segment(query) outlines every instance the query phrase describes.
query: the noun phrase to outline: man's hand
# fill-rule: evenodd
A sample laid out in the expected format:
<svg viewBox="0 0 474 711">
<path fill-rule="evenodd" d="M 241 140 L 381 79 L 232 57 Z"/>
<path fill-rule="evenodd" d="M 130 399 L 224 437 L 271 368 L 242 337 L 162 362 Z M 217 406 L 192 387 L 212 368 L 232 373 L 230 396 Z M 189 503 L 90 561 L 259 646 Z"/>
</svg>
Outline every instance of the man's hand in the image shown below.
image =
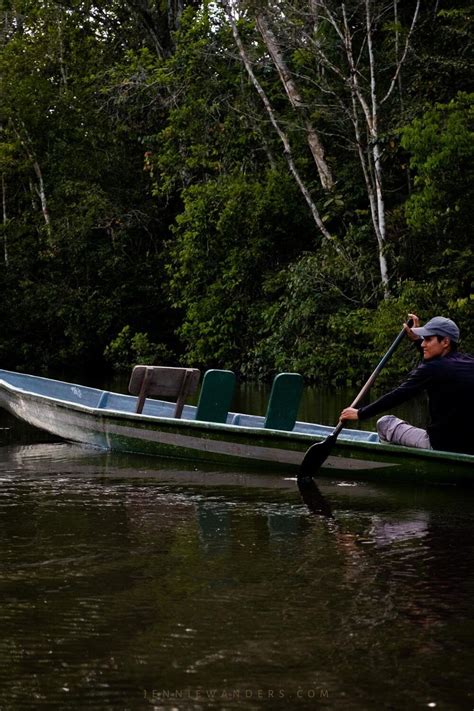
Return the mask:
<svg viewBox="0 0 474 711">
<path fill-rule="evenodd" d="M 413 326 L 411 327 L 406 323 L 404 323 L 404 328 L 407 336 L 411 341 L 415 341 L 420 340 L 420 337 L 412 331 L 412 327 L 419 327 L 420 323 L 419 317 L 415 314 L 408 314 L 408 318 L 413 321 Z"/>
<path fill-rule="evenodd" d="M 358 409 L 356 408 L 348 407 L 343 410 L 340 415 L 340 421 L 347 420 L 358 420 Z"/>
</svg>

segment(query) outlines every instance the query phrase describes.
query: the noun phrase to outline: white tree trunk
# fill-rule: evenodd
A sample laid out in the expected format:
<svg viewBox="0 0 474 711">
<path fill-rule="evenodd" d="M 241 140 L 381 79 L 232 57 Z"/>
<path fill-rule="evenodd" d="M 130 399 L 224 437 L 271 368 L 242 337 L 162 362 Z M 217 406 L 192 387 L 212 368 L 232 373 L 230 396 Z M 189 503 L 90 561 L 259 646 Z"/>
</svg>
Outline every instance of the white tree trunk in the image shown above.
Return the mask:
<svg viewBox="0 0 474 711">
<path fill-rule="evenodd" d="M 42 172 L 39 164 L 37 160 L 34 160 L 33 166 L 37 179 L 38 183 L 36 187 L 37 192 L 40 199 L 41 207 L 43 216 L 48 234 L 48 236 L 51 236 L 51 224 L 47 202 Z"/>
<path fill-rule="evenodd" d="M 35 189 L 40 201 L 42 213 L 44 220 L 48 237 L 51 238 L 52 234 L 52 230 L 43 176 L 41 168 L 36 156 L 31 140 L 27 132 L 26 128 L 22 125 L 22 132 L 13 126 L 15 133 L 27 156 L 31 163 L 37 179 L 37 184 L 35 185 Z"/>
<path fill-rule="evenodd" d="M 3 217 L 4 239 L 4 263 L 7 268 L 9 264 L 8 250 L 7 229 L 7 217 L 6 194 L 6 185 L 3 173 L 1 177 L 2 191 L 2 209 Z"/>
<path fill-rule="evenodd" d="M 61 21 L 58 17 L 58 37 L 59 57 L 59 61 L 61 77 L 61 83 L 63 88 L 67 87 L 68 80 L 67 75 L 67 70 L 64 58 L 64 45 L 62 32 Z"/>
<path fill-rule="evenodd" d="M 323 146 L 318 134 L 307 116 L 306 108 L 296 84 L 280 50 L 277 40 L 267 21 L 266 17 L 262 14 L 257 14 L 256 23 L 262 37 L 279 75 L 284 88 L 291 104 L 296 111 L 303 114 L 304 125 L 308 144 L 317 168 L 322 187 L 326 190 L 333 190 L 334 182 L 330 168 L 326 160 Z"/>
<path fill-rule="evenodd" d="M 370 12 L 370 0 L 366 0 L 365 4 L 366 10 L 366 34 L 370 76 L 370 93 L 371 111 L 368 125 L 370 140 L 369 144 L 372 155 L 374 170 L 376 202 L 376 216 L 378 229 L 376 229 L 378 244 L 378 253 L 382 285 L 385 298 L 390 298 L 390 292 L 388 268 L 385 252 L 386 248 L 386 233 L 385 206 L 383 190 L 383 170 L 381 156 L 378 125 L 378 109 L 377 94 L 375 61 L 373 48 L 372 25 L 372 20 Z"/>
<path fill-rule="evenodd" d="M 244 46 L 241 40 L 237 25 L 233 16 L 231 7 L 224 1 L 223 5 L 242 61 L 249 77 L 257 92 L 260 97 L 271 122 L 283 145 L 285 158 L 289 168 L 297 184 L 309 207 L 314 220 L 321 233 L 325 239 L 334 244 L 337 251 L 341 251 L 335 242 L 335 238 L 329 233 L 322 220 L 318 209 L 297 169 L 288 137 L 279 125 L 271 104 L 263 88 L 254 73 L 251 64 Z"/>
</svg>

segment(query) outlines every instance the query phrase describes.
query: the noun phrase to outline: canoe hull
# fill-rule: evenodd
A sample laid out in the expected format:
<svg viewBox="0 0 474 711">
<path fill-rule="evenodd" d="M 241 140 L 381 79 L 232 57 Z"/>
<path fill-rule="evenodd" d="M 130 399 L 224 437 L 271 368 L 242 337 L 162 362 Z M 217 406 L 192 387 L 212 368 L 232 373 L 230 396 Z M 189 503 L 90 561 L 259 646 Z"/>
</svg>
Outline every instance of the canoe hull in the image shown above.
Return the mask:
<svg viewBox="0 0 474 711">
<path fill-rule="evenodd" d="M 0 372 L 0 405 L 21 420 L 61 438 L 109 450 L 227 464 L 242 467 L 262 467 L 293 472 L 297 470 L 308 447 L 323 437 L 303 432 L 286 432 L 254 427 L 206 422 L 149 415 L 135 415 L 125 399 L 126 412 L 83 405 L 83 401 L 94 402 L 99 399 L 100 391 L 73 385 L 68 386 L 79 402 L 73 402 L 26 390 L 3 380 Z M 467 455 L 452 455 L 372 443 L 368 441 L 346 441 L 341 436 L 318 476 L 330 476 L 342 474 L 346 478 L 411 479 L 415 476 L 444 483 L 474 483 L 474 458 Z M 67 388 L 64 394 L 61 390 L 60 397 L 69 397 Z"/>
<path fill-rule="evenodd" d="M 13 415 L 33 426 L 46 431 L 61 438 L 115 451 L 132 452 L 157 456 L 256 466 L 267 464 L 272 466 L 289 469 L 298 467 L 311 440 L 306 435 L 294 436 L 288 433 L 267 430 L 167 418 L 137 417 L 128 413 L 116 413 L 98 410 L 86 411 L 77 405 L 49 400 L 30 394 L 10 393 L 6 399 L 0 391 L 0 404 Z M 340 456 L 331 458 L 327 466 L 331 468 L 356 469 L 380 468 L 381 464 L 363 462 Z"/>
</svg>

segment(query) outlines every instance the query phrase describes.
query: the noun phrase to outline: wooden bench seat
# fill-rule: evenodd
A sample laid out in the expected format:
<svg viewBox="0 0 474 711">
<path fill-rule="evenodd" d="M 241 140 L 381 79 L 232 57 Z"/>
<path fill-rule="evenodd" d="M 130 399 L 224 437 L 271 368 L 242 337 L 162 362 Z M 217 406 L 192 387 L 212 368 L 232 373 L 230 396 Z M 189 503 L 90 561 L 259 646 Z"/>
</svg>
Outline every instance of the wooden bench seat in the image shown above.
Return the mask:
<svg viewBox="0 0 474 711">
<path fill-rule="evenodd" d="M 197 391 L 200 377 L 200 370 L 191 368 L 137 365 L 133 369 L 129 384 L 129 393 L 138 396 L 136 409 L 136 413 L 141 413 L 147 397 L 163 398 L 176 400 L 174 418 L 180 418 L 182 413 L 186 398 Z"/>
</svg>

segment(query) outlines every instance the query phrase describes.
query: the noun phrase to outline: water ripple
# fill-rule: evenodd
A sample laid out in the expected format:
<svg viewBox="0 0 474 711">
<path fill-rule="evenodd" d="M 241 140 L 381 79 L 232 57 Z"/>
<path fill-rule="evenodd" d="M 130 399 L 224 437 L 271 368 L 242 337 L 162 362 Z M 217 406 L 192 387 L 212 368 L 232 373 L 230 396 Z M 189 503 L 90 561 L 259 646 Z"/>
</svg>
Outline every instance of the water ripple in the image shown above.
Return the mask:
<svg viewBox="0 0 474 711">
<path fill-rule="evenodd" d="M 151 465 L 148 460 L 112 457 L 71 445 L 52 444 L 28 448 L 0 448 L 0 592 L 0 703 L 7 708 L 185 709 L 212 708 L 312 708 L 319 704 L 338 709 L 382 708 L 422 708 L 435 701 L 439 708 L 465 708 L 471 701 L 471 686 L 474 567 L 473 503 L 460 494 L 369 486 L 343 487 L 330 483 L 321 488 L 333 508 L 333 519 L 310 515 L 291 480 L 272 488 L 266 475 L 249 485 L 241 478 L 179 467 L 177 463 Z"/>
</svg>

